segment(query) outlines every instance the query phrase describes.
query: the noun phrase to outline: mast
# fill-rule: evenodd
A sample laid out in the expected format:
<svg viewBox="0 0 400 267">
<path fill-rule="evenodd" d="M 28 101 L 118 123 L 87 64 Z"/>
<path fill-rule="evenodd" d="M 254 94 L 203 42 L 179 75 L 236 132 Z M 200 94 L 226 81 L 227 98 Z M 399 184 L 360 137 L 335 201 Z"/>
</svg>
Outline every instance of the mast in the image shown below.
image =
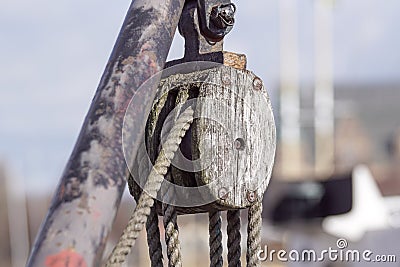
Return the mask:
<svg viewBox="0 0 400 267">
<path fill-rule="evenodd" d="M 296 0 L 280 0 L 280 65 L 280 107 L 281 129 L 281 152 L 280 169 L 282 177 L 289 178 L 295 178 L 299 176 L 301 169 L 300 123 L 300 105 L 299 82 L 299 66 L 298 31 L 298 8 Z"/>
<path fill-rule="evenodd" d="M 314 118 L 315 132 L 315 176 L 326 176 L 332 173 L 334 169 L 334 96 L 333 73 L 333 14 L 332 10 L 333 0 L 316 0 L 314 3 L 314 34 L 315 62 L 314 66 L 315 70 L 314 104 L 315 114 Z"/>
</svg>

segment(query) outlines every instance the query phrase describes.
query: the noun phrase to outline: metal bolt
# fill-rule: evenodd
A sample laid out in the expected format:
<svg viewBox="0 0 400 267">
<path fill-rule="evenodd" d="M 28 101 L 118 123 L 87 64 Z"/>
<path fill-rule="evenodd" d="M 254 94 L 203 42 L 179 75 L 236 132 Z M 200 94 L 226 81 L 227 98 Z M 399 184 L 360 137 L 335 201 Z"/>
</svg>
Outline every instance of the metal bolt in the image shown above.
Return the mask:
<svg viewBox="0 0 400 267">
<path fill-rule="evenodd" d="M 226 75 L 223 75 L 222 78 L 222 83 L 226 86 L 230 86 L 231 84 L 230 76 Z"/>
<path fill-rule="evenodd" d="M 263 83 L 261 79 L 257 77 L 255 77 L 253 81 L 253 86 L 254 90 L 262 90 L 263 86 Z"/>
<path fill-rule="evenodd" d="M 219 189 L 218 194 L 219 198 L 223 200 L 227 199 L 228 197 L 228 189 L 224 187 L 223 187 Z"/>
<path fill-rule="evenodd" d="M 256 195 L 254 191 L 249 191 L 247 194 L 247 198 L 250 203 L 253 203 L 256 199 Z"/>
<path fill-rule="evenodd" d="M 210 19 L 213 23 L 216 26 L 221 29 L 226 29 L 227 27 L 231 27 L 234 25 L 235 21 L 234 17 L 236 10 L 236 6 L 232 3 L 229 4 L 221 5 L 213 7 L 211 12 Z"/>
<path fill-rule="evenodd" d="M 237 138 L 234 142 L 234 147 L 238 150 L 244 150 L 245 146 L 245 142 L 244 139 L 240 138 Z"/>
</svg>

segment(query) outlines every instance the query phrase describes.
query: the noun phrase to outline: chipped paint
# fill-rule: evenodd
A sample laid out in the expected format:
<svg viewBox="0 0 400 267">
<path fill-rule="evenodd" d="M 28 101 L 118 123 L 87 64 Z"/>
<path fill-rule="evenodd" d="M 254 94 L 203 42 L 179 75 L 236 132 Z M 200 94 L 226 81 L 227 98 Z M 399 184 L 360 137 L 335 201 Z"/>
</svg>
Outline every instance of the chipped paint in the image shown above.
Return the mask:
<svg viewBox="0 0 400 267">
<path fill-rule="evenodd" d="M 47 267 L 87 267 L 87 265 L 83 257 L 72 249 L 68 249 L 60 252 L 54 255 L 51 255 L 46 258 L 45 265 Z"/>
</svg>

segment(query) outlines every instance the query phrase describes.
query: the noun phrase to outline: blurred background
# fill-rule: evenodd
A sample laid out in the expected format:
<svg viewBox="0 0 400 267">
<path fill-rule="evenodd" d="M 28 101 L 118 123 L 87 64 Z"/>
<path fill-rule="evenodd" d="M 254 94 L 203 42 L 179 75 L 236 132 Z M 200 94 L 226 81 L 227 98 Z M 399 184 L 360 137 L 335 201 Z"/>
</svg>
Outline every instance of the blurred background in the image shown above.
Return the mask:
<svg viewBox="0 0 400 267">
<path fill-rule="evenodd" d="M 225 50 L 248 55 L 248 68 L 263 79 L 273 102 L 278 134 L 278 145 L 275 168 L 271 184 L 266 193 L 262 244 L 272 248 L 320 250 L 335 246 L 337 238 L 345 238 L 353 248 L 369 249 L 377 253 L 397 255 L 398 263 L 387 263 L 383 266 L 399 266 L 400 256 L 400 137 L 400 37 L 398 33 L 400 2 L 396 0 L 304 0 L 237 0 L 236 25 L 225 41 Z M 100 0 L 58 0 L 0 0 L 0 262 L 0 266 L 15 267 L 24 266 L 38 229 L 46 213 L 51 198 L 72 149 L 130 2 L 126 0 L 112 2 Z M 180 216 L 183 261 L 186 266 L 208 266 L 208 228 L 206 215 Z M 107 250 L 107 254 L 123 229 L 135 204 L 126 191 Z M 128 266 L 149 266 L 144 233 L 132 254 Z M 271 266 L 362 266 L 362 263 L 284 263 L 274 261 Z M 169 60 L 183 57 L 183 38 L 177 34 L 169 55 Z"/>
</svg>

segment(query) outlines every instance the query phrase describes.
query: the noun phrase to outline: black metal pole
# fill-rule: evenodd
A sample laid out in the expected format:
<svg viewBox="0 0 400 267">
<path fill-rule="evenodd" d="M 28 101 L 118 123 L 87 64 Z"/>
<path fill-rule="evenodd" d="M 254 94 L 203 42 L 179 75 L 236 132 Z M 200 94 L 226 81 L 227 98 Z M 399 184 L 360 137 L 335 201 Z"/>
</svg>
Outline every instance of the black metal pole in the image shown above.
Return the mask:
<svg viewBox="0 0 400 267">
<path fill-rule="evenodd" d="M 28 267 L 57 266 L 99 266 L 108 235 L 115 217 L 125 185 L 125 180 L 129 173 L 122 150 L 122 127 L 125 111 L 133 95 L 141 100 L 142 106 L 135 107 L 135 112 L 129 118 L 134 127 L 129 139 L 134 141 L 130 148 L 134 156 L 137 152 L 140 139 L 145 127 L 145 110 L 153 100 L 154 92 L 138 92 L 138 88 L 153 75 L 163 69 L 182 10 L 184 0 L 134 0 L 129 9 L 124 23 L 86 118 L 74 149 L 62 177 L 46 218 L 36 239 L 34 247 L 27 264 Z"/>
</svg>

